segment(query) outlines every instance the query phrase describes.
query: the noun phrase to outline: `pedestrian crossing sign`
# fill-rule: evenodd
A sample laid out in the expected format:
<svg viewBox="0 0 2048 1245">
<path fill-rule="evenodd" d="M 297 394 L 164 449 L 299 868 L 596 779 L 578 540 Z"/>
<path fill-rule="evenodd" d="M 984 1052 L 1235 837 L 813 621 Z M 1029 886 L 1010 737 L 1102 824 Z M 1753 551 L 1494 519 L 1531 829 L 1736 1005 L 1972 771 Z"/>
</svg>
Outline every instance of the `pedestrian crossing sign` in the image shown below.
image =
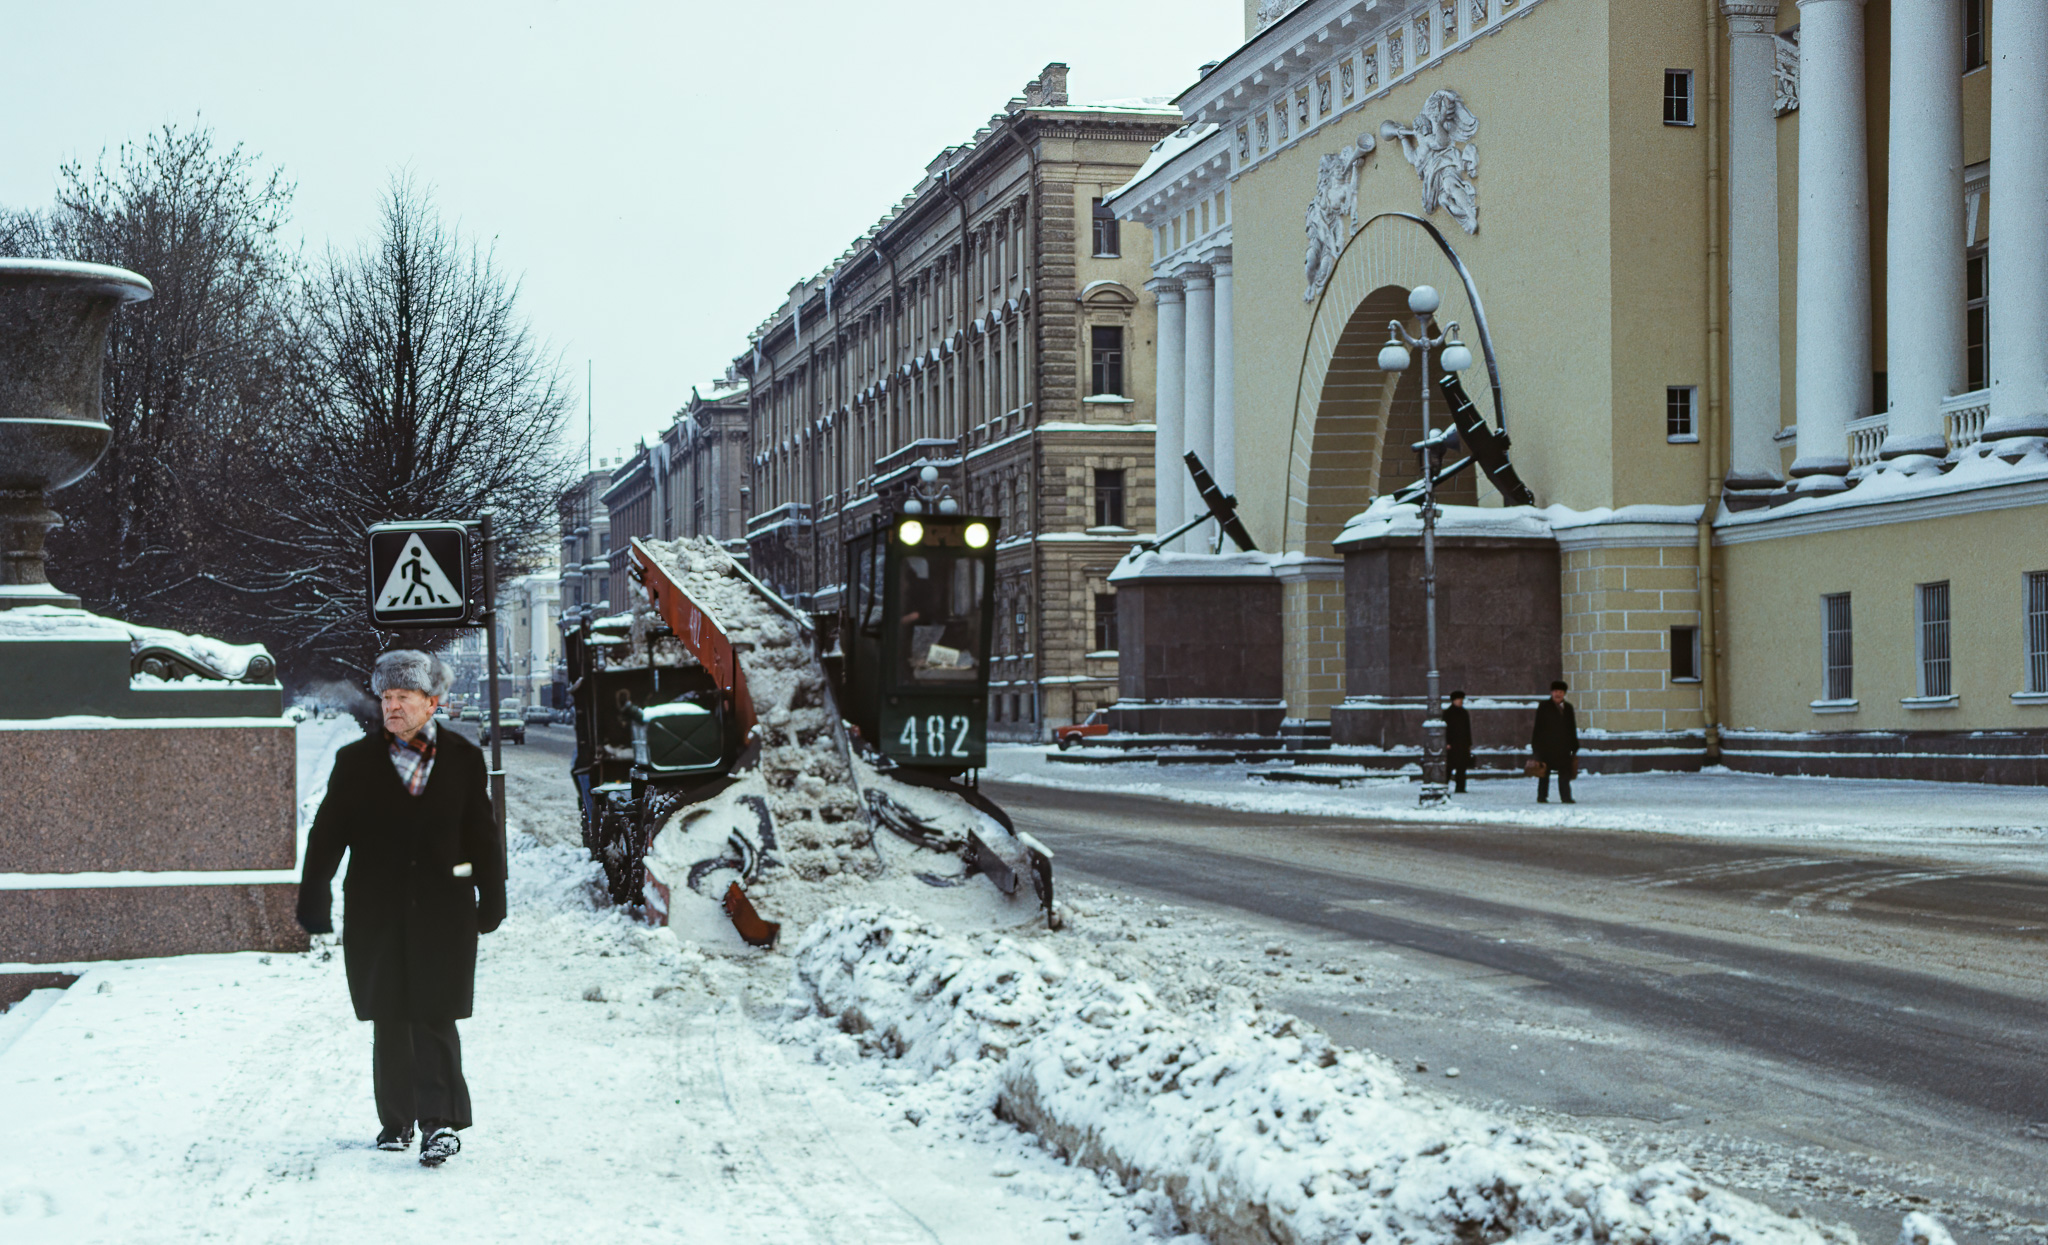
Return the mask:
<svg viewBox="0 0 2048 1245">
<path fill-rule="evenodd" d="M 468 529 L 461 523 L 385 523 L 369 528 L 369 581 L 371 622 L 382 629 L 461 626 L 469 620 L 468 565 Z"/>
</svg>

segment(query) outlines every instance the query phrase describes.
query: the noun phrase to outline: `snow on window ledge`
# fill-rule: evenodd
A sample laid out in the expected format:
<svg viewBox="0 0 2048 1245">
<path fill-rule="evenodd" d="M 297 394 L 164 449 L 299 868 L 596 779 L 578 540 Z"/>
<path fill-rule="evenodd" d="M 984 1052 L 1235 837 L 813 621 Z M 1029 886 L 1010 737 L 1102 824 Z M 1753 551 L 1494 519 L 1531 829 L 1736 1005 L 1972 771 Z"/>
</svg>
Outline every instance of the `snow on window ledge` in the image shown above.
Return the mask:
<svg viewBox="0 0 2048 1245">
<path fill-rule="evenodd" d="M 1123 395 L 1107 394 L 1093 394 L 1082 399 L 1084 404 L 1135 405 L 1135 399 Z"/>
<path fill-rule="evenodd" d="M 2009 697 L 2013 704 L 2023 706 L 2048 706 L 2048 691 L 2042 692 L 2015 692 Z"/>
<path fill-rule="evenodd" d="M 1959 694 L 1951 694 L 1946 696 L 1920 696 L 1901 698 L 1900 705 L 1911 710 L 1950 709 L 1959 707 Z"/>
<path fill-rule="evenodd" d="M 1860 703 L 1857 699 L 1842 699 L 1840 700 L 1816 700 L 1809 703 L 1810 710 L 1817 714 L 1852 713 L 1859 711 Z"/>
</svg>

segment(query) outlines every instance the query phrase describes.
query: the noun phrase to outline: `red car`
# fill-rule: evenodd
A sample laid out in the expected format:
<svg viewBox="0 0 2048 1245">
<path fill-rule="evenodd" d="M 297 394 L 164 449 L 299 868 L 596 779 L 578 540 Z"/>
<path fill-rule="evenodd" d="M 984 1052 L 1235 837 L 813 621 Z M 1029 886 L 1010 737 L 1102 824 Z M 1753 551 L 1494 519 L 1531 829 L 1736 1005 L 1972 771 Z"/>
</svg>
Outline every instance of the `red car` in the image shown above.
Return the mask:
<svg viewBox="0 0 2048 1245">
<path fill-rule="evenodd" d="M 1082 738 L 1107 734 L 1109 729 L 1105 710 L 1097 708 L 1078 724 L 1055 727 L 1055 740 L 1060 750 L 1068 750 Z"/>
</svg>

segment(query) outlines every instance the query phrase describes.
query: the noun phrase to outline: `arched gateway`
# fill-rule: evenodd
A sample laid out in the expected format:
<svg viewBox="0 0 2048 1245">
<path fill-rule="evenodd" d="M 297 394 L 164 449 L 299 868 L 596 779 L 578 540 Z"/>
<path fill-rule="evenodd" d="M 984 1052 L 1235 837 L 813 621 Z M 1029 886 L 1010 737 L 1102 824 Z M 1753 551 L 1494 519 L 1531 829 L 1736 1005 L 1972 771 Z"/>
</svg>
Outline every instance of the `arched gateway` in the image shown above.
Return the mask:
<svg viewBox="0 0 2048 1245">
<path fill-rule="evenodd" d="M 1396 374 L 1381 373 L 1375 360 L 1390 319 L 1414 320 L 1405 305 L 1408 290 L 1428 283 L 1443 295 L 1438 322 L 1457 321 L 1493 383 L 1466 386 L 1479 410 L 1498 427 L 1498 380 L 1482 309 L 1465 274 L 1432 226 L 1407 213 L 1383 213 L 1352 234 L 1319 297 L 1305 344 L 1292 420 L 1283 534 L 1284 550 L 1326 557 L 1347 519 L 1365 509 L 1372 499 L 1418 477 L 1420 464 L 1409 446 L 1422 436 L 1419 368 Z M 1472 504 L 1478 496 L 1477 472 L 1467 471 L 1439 493 L 1446 502 Z M 1449 422 L 1439 402 L 1431 408 L 1439 427 Z"/>
</svg>

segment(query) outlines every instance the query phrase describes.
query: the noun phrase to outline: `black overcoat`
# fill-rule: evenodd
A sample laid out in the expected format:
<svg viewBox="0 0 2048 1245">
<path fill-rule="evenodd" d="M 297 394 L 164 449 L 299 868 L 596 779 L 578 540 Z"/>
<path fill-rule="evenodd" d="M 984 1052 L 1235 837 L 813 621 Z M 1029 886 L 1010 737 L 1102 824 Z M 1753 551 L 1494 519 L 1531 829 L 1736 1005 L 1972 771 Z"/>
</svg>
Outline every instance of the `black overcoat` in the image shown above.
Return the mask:
<svg viewBox="0 0 2048 1245">
<path fill-rule="evenodd" d="M 1547 699 L 1537 704 L 1530 746 L 1536 757 L 1557 770 L 1567 765 L 1580 749 L 1574 709 L 1568 700 L 1559 705 Z"/>
<path fill-rule="evenodd" d="M 1452 705 L 1444 709 L 1443 714 L 1446 730 L 1446 747 L 1447 759 L 1454 764 L 1469 764 L 1472 752 L 1472 731 L 1469 711 L 1460 705 Z"/>
<path fill-rule="evenodd" d="M 483 755 L 476 745 L 445 727 L 438 731 L 435 761 L 423 793 L 414 797 L 399 779 L 381 731 L 340 749 L 309 838 L 298 904 L 299 922 L 311 932 L 331 932 L 331 880 L 346 849 L 351 861 L 344 881 L 345 923 L 342 941 L 352 1002 L 359 1020 L 447 1021 L 471 1016 L 477 935 L 495 929 L 505 915 L 504 858 L 496 834 Z M 470 877 L 456 877 L 456 866 L 470 864 Z"/>
</svg>

